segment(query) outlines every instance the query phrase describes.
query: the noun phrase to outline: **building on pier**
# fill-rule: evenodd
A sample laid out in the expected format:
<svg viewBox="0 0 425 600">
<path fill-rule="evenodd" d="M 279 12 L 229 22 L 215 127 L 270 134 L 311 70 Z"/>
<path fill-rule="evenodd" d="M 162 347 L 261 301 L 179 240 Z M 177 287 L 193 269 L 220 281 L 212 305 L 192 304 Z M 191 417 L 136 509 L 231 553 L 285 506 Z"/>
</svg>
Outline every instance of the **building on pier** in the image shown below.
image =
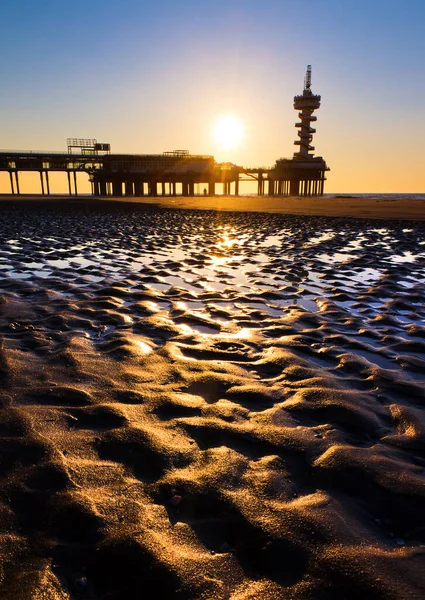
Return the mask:
<svg viewBox="0 0 425 600">
<path fill-rule="evenodd" d="M 291 196 L 321 196 L 324 192 L 325 173 L 330 170 L 322 157 L 315 157 L 312 152 L 316 149 L 311 144 L 316 130 L 310 125 L 318 119 L 313 114 L 321 105 L 321 96 L 313 94 L 311 90 L 311 65 L 308 65 L 304 82 L 303 94 L 294 96 L 294 109 L 298 110 L 299 121 L 295 125 L 298 130 L 299 139 L 293 143 L 300 148 L 294 154 L 292 159 L 281 158 L 276 161 L 274 168 L 270 170 L 268 175 L 269 183 L 268 195 Z"/>
<path fill-rule="evenodd" d="M 216 164 L 213 156 L 191 155 L 185 150 L 177 150 L 157 155 L 125 155 L 111 154 L 103 157 L 102 168 L 93 170 L 90 177 L 93 187 L 93 193 L 97 196 L 138 196 L 177 195 L 177 186 L 179 183 L 182 196 L 195 196 L 195 184 L 200 184 L 207 189 L 207 193 L 212 196 L 215 192 L 216 170 Z"/>
</svg>

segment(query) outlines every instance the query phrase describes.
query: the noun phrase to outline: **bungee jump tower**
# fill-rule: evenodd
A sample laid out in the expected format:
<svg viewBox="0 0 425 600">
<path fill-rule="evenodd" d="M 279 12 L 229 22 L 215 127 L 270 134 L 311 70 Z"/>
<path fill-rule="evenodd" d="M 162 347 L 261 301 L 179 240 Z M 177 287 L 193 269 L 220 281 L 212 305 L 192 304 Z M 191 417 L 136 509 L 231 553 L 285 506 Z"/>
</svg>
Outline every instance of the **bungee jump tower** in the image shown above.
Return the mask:
<svg viewBox="0 0 425 600">
<path fill-rule="evenodd" d="M 269 195 L 292 196 L 321 196 L 324 192 L 325 172 L 330 170 L 322 157 L 315 157 L 312 152 L 316 149 L 311 144 L 316 130 L 310 125 L 318 119 L 313 115 L 314 111 L 320 107 L 322 96 L 313 94 L 311 90 L 311 65 L 307 65 L 303 94 L 294 96 L 294 109 L 300 111 L 298 114 L 300 121 L 295 124 L 298 129 L 299 139 L 293 143 L 300 148 L 294 154 L 292 159 L 278 158 L 274 167 L 269 173 Z"/>
</svg>

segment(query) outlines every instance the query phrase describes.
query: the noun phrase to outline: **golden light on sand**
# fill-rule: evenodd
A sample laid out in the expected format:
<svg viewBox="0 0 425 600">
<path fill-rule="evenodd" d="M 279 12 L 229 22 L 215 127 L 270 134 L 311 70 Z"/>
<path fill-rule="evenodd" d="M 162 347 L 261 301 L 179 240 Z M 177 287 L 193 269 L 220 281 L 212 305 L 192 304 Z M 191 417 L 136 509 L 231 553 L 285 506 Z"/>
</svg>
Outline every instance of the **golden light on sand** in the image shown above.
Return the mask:
<svg viewBox="0 0 425 600">
<path fill-rule="evenodd" d="M 211 261 L 210 268 L 215 269 L 215 268 L 225 266 L 229 260 L 229 258 L 225 256 L 220 256 L 212 255 L 211 257 Z"/>
<path fill-rule="evenodd" d="M 215 142 L 221 149 L 226 150 L 237 147 L 241 142 L 244 136 L 244 127 L 239 118 L 233 115 L 223 115 L 213 124 L 213 138 Z"/>
<path fill-rule="evenodd" d="M 0 379 L 6 389 L 0 413 L 1 475 L 1 512 L 8 534 L 0 536 L 0 561 L 7 576 L 0 581 L 0 600 L 69 598 L 66 582 L 77 583 L 77 597 L 138 599 L 150 583 L 159 598 L 185 597 L 189 600 L 224 598 L 273 600 L 285 597 L 321 599 L 331 580 L 333 598 L 366 598 L 423 598 L 424 570 L 418 567 L 425 517 L 420 498 L 425 480 L 420 463 L 425 417 L 417 399 L 423 396 L 422 322 L 425 318 L 422 253 L 425 236 L 423 222 L 401 221 L 410 211 L 401 200 L 399 219 L 372 223 L 365 205 L 366 219 L 304 218 L 296 200 L 297 219 L 267 213 L 149 210 L 109 203 L 107 212 L 97 201 L 66 202 L 53 198 L 42 204 L 22 199 L 0 203 L 1 241 L 0 252 Z M 35 525 L 40 539 L 55 539 L 75 553 L 58 553 L 55 545 L 43 547 L 43 562 L 32 543 Z M 32 568 L 23 595 L 16 592 L 22 584 L 21 547 L 25 549 L 24 566 Z M 81 265 L 89 264 L 93 277 L 82 276 Z M 350 198 L 335 199 L 329 203 L 350 205 Z"/>
<path fill-rule="evenodd" d="M 231 249 L 235 244 L 238 244 L 238 241 L 234 238 L 230 237 L 227 233 L 225 233 L 220 241 L 217 242 L 217 247 L 221 250 Z"/>
<path fill-rule="evenodd" d="M 144 342 L 140 340 L 135 340 L 135 344 L 136 344 L 141 354 L 148 354 L 152 352 L 152 348 L 147 344 Z"/>
</svg>

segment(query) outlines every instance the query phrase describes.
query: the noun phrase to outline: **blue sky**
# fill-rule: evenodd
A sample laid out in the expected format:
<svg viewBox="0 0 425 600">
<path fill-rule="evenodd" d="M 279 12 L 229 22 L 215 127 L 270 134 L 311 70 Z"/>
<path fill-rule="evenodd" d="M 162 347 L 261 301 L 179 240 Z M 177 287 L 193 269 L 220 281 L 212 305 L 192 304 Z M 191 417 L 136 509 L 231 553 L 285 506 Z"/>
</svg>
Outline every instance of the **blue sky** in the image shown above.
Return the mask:
<svg viewBox="0 0 425 600">
<path fill-rule="evenodd" d="M 294 150 L 296 112 L 291 108 L 294 94 L 301 92 L 306 64 L 313 64 L 313 92 L 322 94 L 322 106 L 317 115 L 316 154 L 323 155 L 331 167 L 328 184 L 330 191 L 425 191 L 424 160 L 425 66 L 425 0 L 305 0 L 296 3 L 285 0 L 213 0 L 204 3 L 191 0 L 157 0 L 151 3 L 130 0 L 81 2 L 15 0 L 7 4 L 3 1 L 0 8 L 1 89 L 0 100 L 0 148 L 64 150 L 67 137 L 93 137 L 111 143 L 115 152 L 160 152 L 177 148 L 215 155 L 218 160 L 229 160 L 246 166 L 271 165 L 279 156 L 291 156 Z M 210 132 L 213 122 L 220 114 L 231 112 L 239 117 L 246 127 L 244 144 L 230 152 L 215 146 Z"/>
</svg>

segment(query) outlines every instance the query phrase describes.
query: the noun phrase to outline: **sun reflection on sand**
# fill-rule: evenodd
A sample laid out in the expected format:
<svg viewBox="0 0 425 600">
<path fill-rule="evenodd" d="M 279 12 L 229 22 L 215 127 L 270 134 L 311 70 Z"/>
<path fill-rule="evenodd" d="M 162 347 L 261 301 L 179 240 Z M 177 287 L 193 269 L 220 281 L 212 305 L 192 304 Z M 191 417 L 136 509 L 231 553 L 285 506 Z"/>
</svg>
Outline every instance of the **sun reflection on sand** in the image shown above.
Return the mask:
<svg viewBox="0 0 425 600">
<path fill-rule="evenodd" d="M 148 354 L 152 352 L 153 351 L 151 347 L 146 343 L 140 340 L 134 340 L 134 342 L 137 346 L 139 350 L 142 354 Z"/>
<path fill-rule="evenodd" d="M 239 231 L 235 228 L 223 227 L 221 230 L 221 234 L 216 244 L 217 248 L 220 250 L 225 251 L 229 250 L 235 246 L 241 246 L 247 242 L 248 236 L 244 235 L 241 235 Z"/>
<path fill-rule="evenodd" d="M 229 261 L 229 258 L 225 256 L 216 256 L 215 255 L 211 256 L 212 263 L 208 266 L 211 268 L 215 268 L 226 265 Z"/>
<path fill-rule="evenodd" d="M 229 335 L 229 337 L 234 338 L 241 339 L 245 339 L 245 340 L 249 339 L 253 337 L 253 331 L 251 328 L 247 328 L 245 327 L 236 332 L 236 333 Z"/>
<path fill-rule="evenodd" d="M 224 248 L 229 249 L 233 247 L 236 243 L 236 240 L 232 239 L 227 235 L 225 235 L 222 241 L 218 242 L 218 244 L 217 244 L 219 248 Z"/>
</svg>

